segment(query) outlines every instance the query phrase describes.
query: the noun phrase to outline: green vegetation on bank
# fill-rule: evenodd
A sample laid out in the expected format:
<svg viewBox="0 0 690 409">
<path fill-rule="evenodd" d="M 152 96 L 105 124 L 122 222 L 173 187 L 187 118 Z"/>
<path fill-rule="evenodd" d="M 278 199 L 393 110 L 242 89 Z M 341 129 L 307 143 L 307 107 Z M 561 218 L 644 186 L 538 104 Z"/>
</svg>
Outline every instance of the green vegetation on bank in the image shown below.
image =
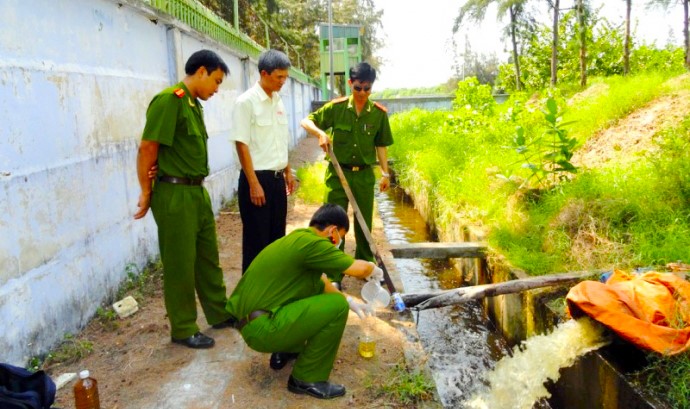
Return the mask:
<svg viewBox="0 0 690 409">
<path fill-rule="evenodd" d="M 408 368 L 402 361 L 390 369 L 386 375 L 385 379 L 375 379 L 369 376 L 365 380 L 367 389 L 377 397 L 384 396 L 394 400 L 399 404 L 395 407 L 404 408 L 417 408 L 421 402 L 429 401 L 433 399 L 435 386 L 432 380 L 422 371 L 418 368 Z"/>
<path fill-rule="evenodd" d="M 690 407 L 690 354 L 686 353 L 682 353 L 674 356 L 664 357 L 654 354 L 649 354 L 647 358 L 649 363 L 647 367 L 636 375 L 636 381 L 646 392 L 658 399 L 663 399 L 672 409 L 686 409 Z"/>
<path fill-rule="evenodd" d="M 414 196 L 419 207 L 429 213 L 436 228 L 450 239 L 459 225 L 482 226 L 488 234 L 489 243 L 507 257 L 510 263 L 532 274 L 584 269 L 657 265 L 670 261 L 690 259 L 690 214 L 687 194 L 689 190 L 687 137 L 690 130 L 690 119 L 657 134 L 655 147 L 645 156 L 597 168 L 553 171 L 548 178 L 532 178 L 536 170 L 556 170 L 570 160 L 559 153 L 578 150 L 562 142 L 575 137 L 578 148 L 597 132 L 603 130 L 655 98 L 682 89 L 690 89 L 690 80 L 686 77 L 671 81 L 663 74 L 652 73 L 629 77 L 612 77 L 596 80 L 588 90 L 569 97 L 555 88 L 534 94 L 515 94 L 504 104 L 496 106 L 489 89 L 472 78 L 459 83 L 454 110 L 449 112 L 427 112 L 418 110 L 395 115 L 391 120 L 396 142 L 390 149 L 399 184 Z M 563 141 L 555 141 L 554 125 L 563 129 Z M 538 160 L 523 155 L 530 150 L 542 152 Z M 560 116 L 552 124 L 549 115 Z"/>
</svg>

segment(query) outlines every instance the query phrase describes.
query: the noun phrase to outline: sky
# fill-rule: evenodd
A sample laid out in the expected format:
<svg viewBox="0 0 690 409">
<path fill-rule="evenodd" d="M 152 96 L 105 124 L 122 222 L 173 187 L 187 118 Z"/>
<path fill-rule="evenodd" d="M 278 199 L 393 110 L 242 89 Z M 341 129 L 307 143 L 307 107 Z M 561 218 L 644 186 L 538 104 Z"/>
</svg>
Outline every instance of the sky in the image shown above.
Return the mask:
<svg viewBox="0 0 690 409">
<path fill-rule="evenodd" d="M 383 29 L 379 34 L 384 40 L 384 48 L 378 51 L 384 62 L 377 76 L 375 90 L 380 91 L 387 88 L 408 88 L 437 86 L 452 77 L 453 52 L 452 45 L 452 25 L 463 0 L 375 0 L 376 7 L 384 12 L 382 19 Z M 633 3 L 632 17 L 634 22 L 637 17 L 645 15 L 645 24 L 637 25 L 637 34 L 648 43 L 655 41 L 660 45 L 665 45 L 670 31 L 673 30 L 677 45 L 682 45 L 682 10 L 679 5 L 667 12 L 646 9 L 640 4 Z M 495 52 L 503 62 L 507 60 L 509 43 L 500 39 L 500 32 L 505 23 L 496 21 L 495 9 L 489 9 L 483 24 L 463 30 L 457 37 L 460 47 L 464 49 L 464 38 L 468 38 L 474 52 L 489 54 Z M 625 1 L 613 1 L 595 0 L 591 3 L 597 7 L 603 4 L 602 15 L 613 21 L 624 21 Z M 569 7 L 572 2 L 561 0 L 561 7 Z M 548 9 L 544 6 L 544 15 L 548 22 Z"/>
</svg>

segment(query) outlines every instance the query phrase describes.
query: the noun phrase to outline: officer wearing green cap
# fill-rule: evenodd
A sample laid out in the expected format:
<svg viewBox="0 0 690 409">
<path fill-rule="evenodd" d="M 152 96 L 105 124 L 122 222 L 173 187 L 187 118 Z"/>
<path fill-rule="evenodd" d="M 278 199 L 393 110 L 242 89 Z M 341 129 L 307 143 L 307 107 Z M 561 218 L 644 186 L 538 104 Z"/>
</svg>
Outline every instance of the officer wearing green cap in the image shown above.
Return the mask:
<svg viewBox="0 0 690 409">
<path fill-rule="evenodd" d="M 137 172 L 141 190 L 135 219 L 143 218 L 151 207 L 158 229 L 158 235 L 163 271 L 164 300 L 171 327 L 172 342 L 192 348 L 211 348 L 215 340 L 199 331 L 196 321 L 197 316 L 195 292 L 198 296 L 207 321 L 215 328 L 233 327 L 235 320 L 225 309 L 227 295 L 219 260 L 214 216 L 209 196 L 202 183 L 209 172 L 207 152 L 207 134 L 200 100 L 205 101 L 215 94 L 228 71 L 228 67 L 217 54 L 209 50 L 200 50 L 190 56 L 185 66 L 186 77 L 179 83 L 162 91 L 151 100 L 146 116 L 146 123 L 137 157 Z M 150 178 L 158 166 L 155 184 Z"/>
<path fill-rule="evenodd" d="M 308 228 L 296 229 L 286 236 L 275 241 L 262 250 L 252 262 L 228 300 L 227 311 L 240 319 L 237 326 L 249 347 L 260 352 L 271 352 L 270 366 L 277 370 L 282 369 L 289 360 L 296 359 L 287 387 L 291 392 L 326 399 L 345 395 L 345 386 L 328 382 L 348 317 L 348 307 L 361 318 L 372 312 L 367 306 L 338 291 L 330 281 L 340 281 L 343 274 L 380 281 L 383 277 L 383 271 L 372 263 L 354 259 L 337 248 L 349 228 L 348 216 L 342 207 L 332 204 L 325 204 L 314 213 Z"/>
<path fill-rule="evenodd" d="M 375 176 L 372 167 L 378 159 L 381 169 L 382 178 L 379 183 L 380 192 L 387 190 L 390 184 L 386 147 L 393 144 L 393 140 L 386 109 L 381 105 L 369 100 L 372 86 L 376 78 L 376 70 L 365 61 L 350 68 L 348 84 L 352 92 L 351 96 L 336 99 L 328 103 L 301 121 L 302 127 L 310 134 L 318 137 L 320 146 L 326 151 L 328 143 L 332 140 L 334 154 L 340 164 L 358 206 L 370 231 L 372 226 Z M 347 210 L 348 199 L 332 164 L 329 164 L 325 175 L 326 193 L 325 202 L 338 204 Z M 375 260 L 370 247 L 356 219 L 355 220 L 355 233 L 356 245 L 355 258 L 370 261 Z M 324 131 L 330 129 L 330 136 Z"/>
</svg>

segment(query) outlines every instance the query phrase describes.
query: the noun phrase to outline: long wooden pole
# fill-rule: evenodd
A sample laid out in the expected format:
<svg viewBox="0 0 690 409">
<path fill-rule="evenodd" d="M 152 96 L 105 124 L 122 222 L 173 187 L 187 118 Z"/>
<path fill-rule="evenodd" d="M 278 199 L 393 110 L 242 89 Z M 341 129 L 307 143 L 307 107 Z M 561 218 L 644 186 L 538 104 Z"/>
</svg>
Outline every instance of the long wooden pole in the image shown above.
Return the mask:
<svg viewBox="0 0 690 409">
<path fill-rule="evenodd" d="M 333 151 L 331 144 L 329 142 L 328 147 L 328 153 L 330 160 L 333 165 L 352 208 L 356 218 L 373 254 L 378 265 L 384 271 L 384 280 L 391 294 L 393 294 L 397 292 L 388 272 L 375 244 L 365 220 L 360 210 L 352 193 L 348 183 Z"/>
<path fill-rule="evenodd" d="M 468 301 L 493 296 L 520 292 L 532 289 L 575 282 L 600 274 L 599 272 L 590 272 L 576 272 L 560 274 L 547 275 L 514 280 L 498 283 L 472 286 L 437 292 L 433 293 L 403 294 L 402 297 L 407 306 L 420 310 L 443 307 L 462 304 Z"/>
</svg>

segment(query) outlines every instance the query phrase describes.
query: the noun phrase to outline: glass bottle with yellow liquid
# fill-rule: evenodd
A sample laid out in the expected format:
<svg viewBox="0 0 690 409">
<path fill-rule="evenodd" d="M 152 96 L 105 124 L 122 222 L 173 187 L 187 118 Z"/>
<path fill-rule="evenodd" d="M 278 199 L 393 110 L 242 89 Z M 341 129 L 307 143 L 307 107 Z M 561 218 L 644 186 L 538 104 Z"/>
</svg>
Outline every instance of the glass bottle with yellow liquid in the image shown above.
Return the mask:
<svg viewBox="0 0 690 409">
<path fill-rule="evenodd" d="M 375 317 L 367 317 L 364 321 L 364 330 L 360 338 L 359 342 L 358 351 L 361 356 L 365 358 L 372 358 L 375 354 L 376 342 L 372 334 L 372 321 Z"/>
<path fill-rule="evenodd" d="M 359 346 L 358 350 L 360 355 L 365 358 L 372 358 L 375 354 L 376 342 L 371 335 L 363 335 L 360 339 Z"/>
</svg>

